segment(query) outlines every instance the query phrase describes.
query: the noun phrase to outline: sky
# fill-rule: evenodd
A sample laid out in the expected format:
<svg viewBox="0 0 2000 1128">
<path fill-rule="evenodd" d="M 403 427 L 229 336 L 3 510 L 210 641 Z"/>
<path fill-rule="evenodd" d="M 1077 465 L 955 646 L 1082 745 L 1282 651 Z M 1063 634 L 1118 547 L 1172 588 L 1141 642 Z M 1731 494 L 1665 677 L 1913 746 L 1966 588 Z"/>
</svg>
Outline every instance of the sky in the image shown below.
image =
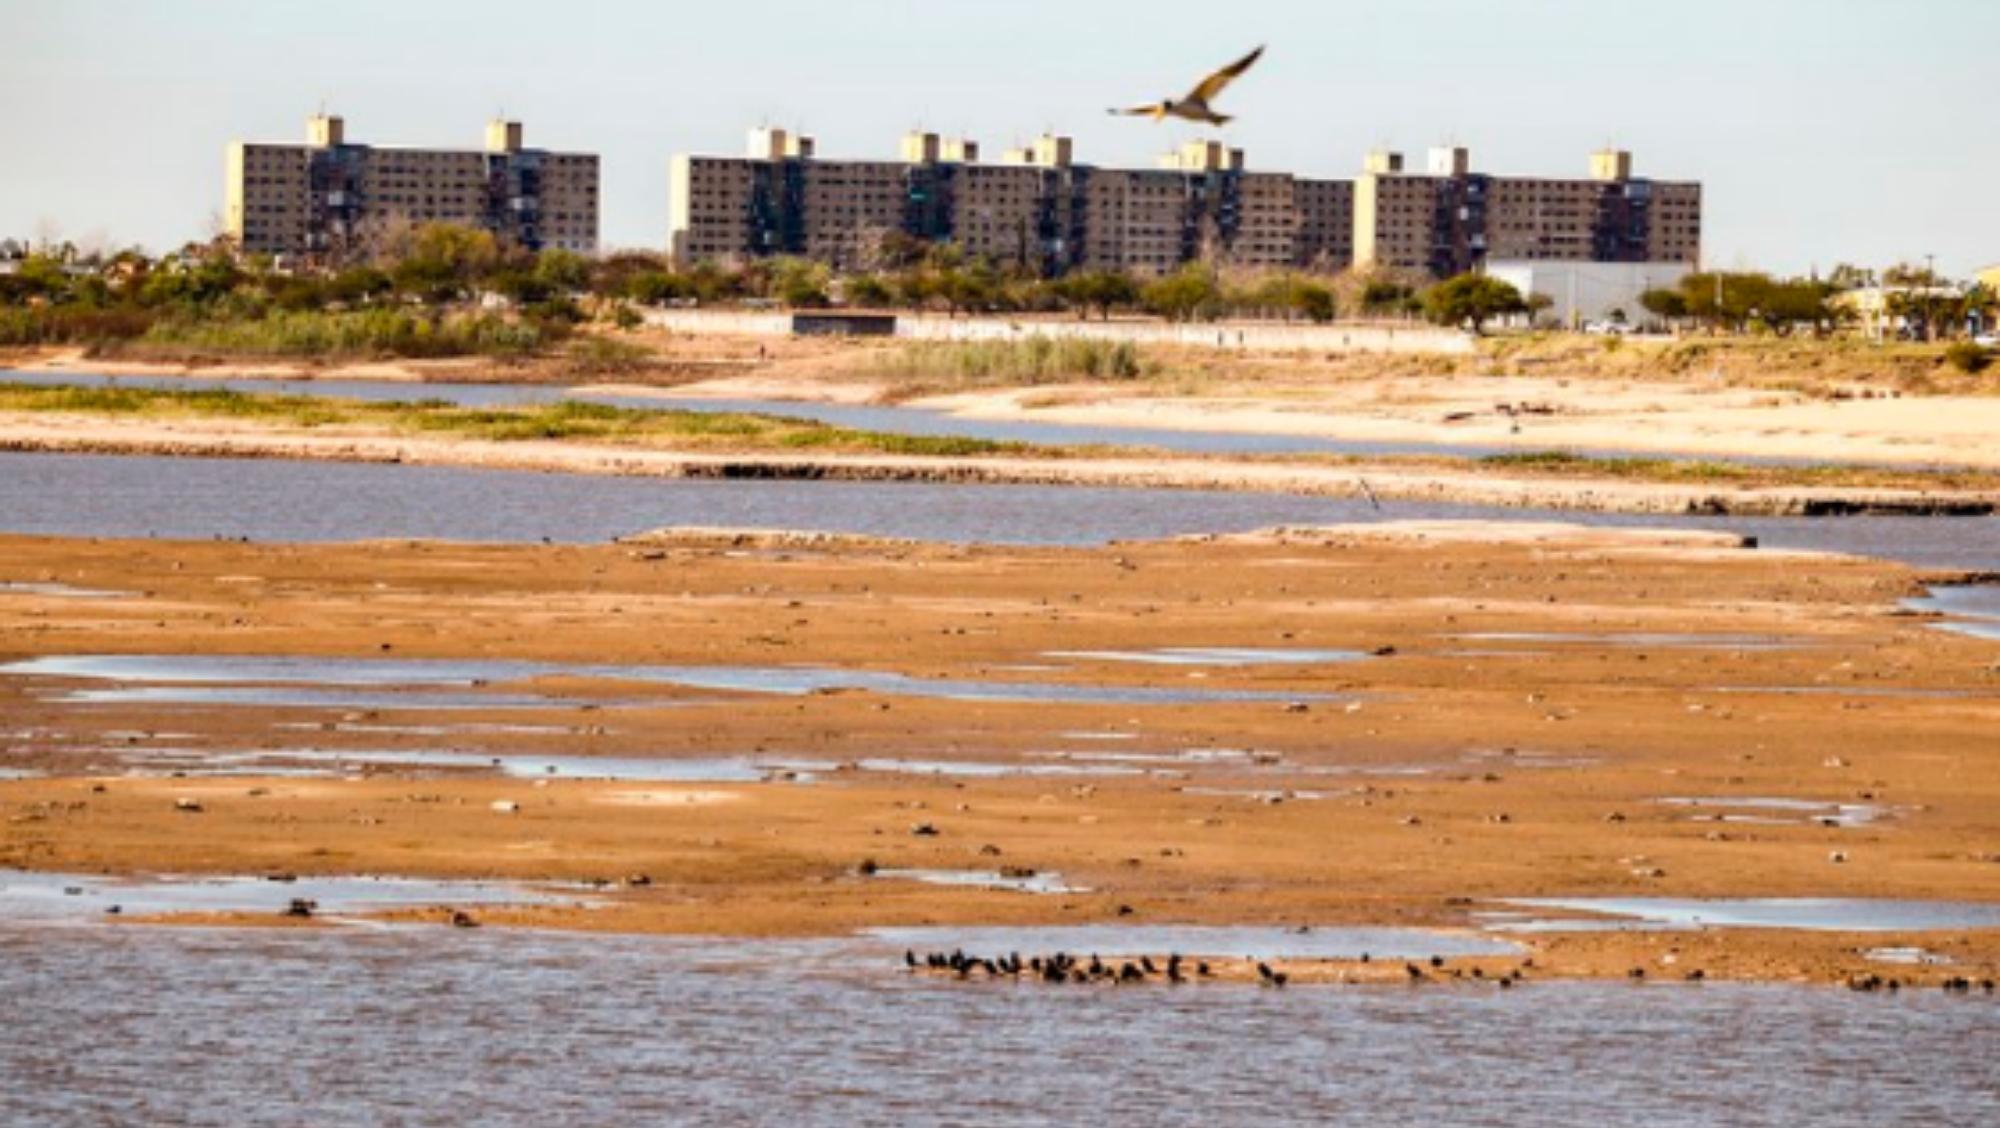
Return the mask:
<svg viewBox="0 0 2000 1128">
<path fill-rule="evenodd" d="M 1238 119 L 1222 133 L 1257 169 L 1349 178 L 1371 148 L 1395 147 L 1418 165 L 1433 144 L 1470 146 L 1476 171 L 1518 175 L 1584 175 L 1590 151 L 1611 144 L 1633 150 L 1638 175 L 1704 182 L 1708 266 L 1800 273 L 1846 261 L 1877 266 L 1929 257 L 1953 274 L 2000 261 L 2000 150 L 1992 108 L 2000 96 L 2000 0 L 700 0 L 572 0 L 565 4 L 477 0 L 0 0 L 0 237 L 64 237 L 85 245 L 166 248 L 212 233 L 222 207 L 224 150 L 230 140 L 303 141 L 305 118 L 322 107 L 344 116 L 352 142 L 480 146 L 485 121 L 500 114 L 525 121 L 528 145 L 601 154 L 604 245 L 661 249 L 667 236 L 667 161 L 674 152 L 740 153 L 746 128 L 770 123 L 813 133 L 823 157 L 893 158 L 900 134 L 914 127 L 978 138 L 990 154 L 1049 129 L 1073 135 L 1080 162 L 1143 166 L 1202 128 L 1108 117 L 1103 108 L 1180 94 L 1206 71 L 1263 42 L 1270 52 L 1221 102 Z"/>
</svg>

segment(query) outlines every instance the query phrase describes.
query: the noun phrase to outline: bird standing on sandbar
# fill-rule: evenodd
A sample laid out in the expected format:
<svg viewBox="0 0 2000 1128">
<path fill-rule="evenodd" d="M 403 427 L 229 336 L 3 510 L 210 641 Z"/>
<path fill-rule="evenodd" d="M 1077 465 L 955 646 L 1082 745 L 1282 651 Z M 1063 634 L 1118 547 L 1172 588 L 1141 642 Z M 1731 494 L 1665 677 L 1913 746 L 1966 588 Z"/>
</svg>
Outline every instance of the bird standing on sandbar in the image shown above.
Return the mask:
<svg viewBox="0 0 2000 1128">
<path fill-rule="evenodd" d="M 1262 45 L 1244 57 L 1208 75 L 1184 97 L 1179 99 L 1168 98 L 1154 104 L 1123 109 L 1113 108 L 1107 112 L 1120 116 L 1147 116 L 1159 121 L 1169 116 L 1220 127 L 1233 119 L 1229 116 L 1218 114 L 1210 106 L 1210 102 L 1221 94 L 1228 85 L 1247 71 L 1260 59 L 1265 49 Z"/>
</svg>

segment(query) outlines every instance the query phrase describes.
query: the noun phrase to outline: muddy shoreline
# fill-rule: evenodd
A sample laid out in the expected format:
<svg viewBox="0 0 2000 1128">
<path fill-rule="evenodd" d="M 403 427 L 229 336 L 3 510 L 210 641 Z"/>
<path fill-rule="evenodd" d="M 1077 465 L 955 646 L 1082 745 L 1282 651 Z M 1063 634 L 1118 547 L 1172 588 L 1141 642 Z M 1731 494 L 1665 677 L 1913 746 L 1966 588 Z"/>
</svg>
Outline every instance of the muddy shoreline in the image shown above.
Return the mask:
<svg viewBox="0 0 2000 1128">
<path fill-rule="evenodd" d="M 0 417 L 0 451 L 307 460 L 449 466 L 634 477 L 925 482 L 1225 490 L 1665 515 L 1818 516 L 1876 515 L 1985 516 L 2000 511 L 2000 501 L 1986 491 L 1811 487 L 1768 488 L 1523 475 L 1485 467 L 1475 470 L 1416 469 L 1391 462 L 1344 462 L 1339 464 L 1190 457 L 1094 457 L 717 454 L 554 440 L 505 442 L 378 433 L 329 433 L 216 421 L 173 422 L 96 417 L 15 414 Z"/>
<path fill-rule="evenodd" d="M 74 696 L 129 682 L 0 673 L 7 766 L 43 774 L 0 781 L 0 867 L 73 873 L 358 874 L 613 884 L 598 908 L 522 904 L 475 911 L 483 924 L 733 936 L 818 936 L 888 925 L 1155 923 L 1473 927 L 1495 901 L 1534 896 L 1833 897 L 1999 903 L 1996 650 L 1899 609 L 1917 574 L 1883 561 L 1757 552 L 1712 536 L 1594 532 L 1481 538 L 1472 526 L 1445 537 L 1341 530 L 1063 549 L 969 547 L 706 532 L 596 548 L 423 543 L 299 546 L 0 537 L 8 581 L 111 594 L 74 598 L 44 587 L 0 593 L 0 661 L 71 655 L 298 655 L 369 661 L 529 660 L 600 671 L 522 675 L 449 693 L 546 699 L 503 711 L 426 704 L 414 688 L 392 709 Z M 1705 976 L 1836 983 L 1884 969 L 1863 953 L 1879 945 L 1913 943 L 1952 962 L 1893 969 L 1909 985 L 2000 973 L 2000 929 L 1884 934 L 1751 929 L 1524 934 L 1538 977 Z M 472 768 L 365 765 L 368 752 L 439 749 L 477 756 L 562 754 L 622 760 L 752 757 L 821 762 L 813 778 L 720 782 L 508 778 Z M 654 663 L 697 668 L 825 668 L 916 678 L 916 691 L 673 689 L 601 671 Z M 962 680 L 1254 693 L 1244 700 L 962 701 L 923 692 Z M 1328 649 L 1361 661 L 1149 664 L 1118 657 L 1164 647 Z M 356 766 L 272 775 L 248 766 L 213 775 L 164 753 L 279 755 L 290 748 L 351 757 Z M 998 870 L 1056 874 L 1080 892 L 1040 894 L 912 881 L 869 872 Z M 1863 804 L 1881 814 L 1854 826 L 1671 799 Z M 1299 970 L 1300 980 L 1365 976 L 1338 962 Z M 389 916 L 445 926 L 437 911 Z M 227 922 L 290 926 L 272 914 Z"/>
<path fill-rule="evenodd" d="M 218 358 L 191 363 L 87 357 L 79 350 L 21 354 L 24 370 L 252 378 L 383 379 L 416 383 L 526 382 L 611 389 L 626 395 L 906 404 L 970 418 L 1077 425 L 1310 436 L 1357 441 L 1475 444 L 1522 451 L 1572 449 L 1709 457 L 1779 457 L 1812 463 L 1999 469 L 2000 397 L 1978 383 L 1921 378 L 1906 391 L 1905 359 L 1835 348 L 1804 348 L 1792 368 L 1763 357 L 1747 373 L 1731 374 L 1726 349 L 1693 366 L 1652 362 L 1644 348 L 1607 355 L 1597 339 L 1538 344 L 1533 365 L 1515 354 L 1521 342 L 1492 342 L 1493 356 L 1466 356 L 1438 369 L 1435 359 L 1196 349 L 1160 349 L 1162 372 L 1144 380 L 1047 382 L 1021 388 L 995 378 L 881 375 L 881 359 L 912 345 L 704 333 L 650 333 L 632 338 L 654 354 L 648 366 L 629 372 L 575 373 L 554 358 L 505 365 L 479 359 L 330 362 Z"/>
</svg>

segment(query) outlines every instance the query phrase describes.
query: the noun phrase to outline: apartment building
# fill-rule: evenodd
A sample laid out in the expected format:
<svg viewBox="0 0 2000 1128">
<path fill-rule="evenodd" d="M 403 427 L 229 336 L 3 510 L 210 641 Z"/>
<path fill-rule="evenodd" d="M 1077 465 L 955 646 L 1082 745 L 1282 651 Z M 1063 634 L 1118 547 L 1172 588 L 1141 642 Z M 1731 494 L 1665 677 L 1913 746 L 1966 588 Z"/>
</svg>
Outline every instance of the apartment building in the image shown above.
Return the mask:
<svg viewBox="0 0 2000 1128">
<path fill-rule="evenodd" d="M 1071 139 L 1047 135 L 983 165 L 976 142 L 919 132 L 904 137 L 898 162 L 818 160 L 812 140 L 762 128 L 753 132 L 744 158 L 678 154 L 671 164 L 669 249 L 679 261 L 737 261 L 777 254 L 803 255 L 843 268 L 869 268 L 888 234 L 958 245 L 967 255 L 1056 275 L 1075 269 L 1112 269 L 1159 275 L 1195 259 L 1229 265 L 1341 270 L 1351 254 L 1352 185 L 1246 171 L 1242 153 L 1211 142 L 1195 142 L 1162 158 L 1154 169 L 1110 169 L 1076 163 Z"/>
<path fill-rule="evenodd" d="M 1075 269 L 1113 269 L 1157 276 L 1188 262 L 1335 272 L 1357 264 L 1441 278 L 1479 268 L 1487 261 L 1532 262 L 1696 263 L 1701 252 L 1701 185 L 1636 178 L 1629 153 L 1610 149 L 1592 156 L 1589 176 L 1571 179 L 1500 177 L 1473 171 L 1469 151 L 1459 146 L 1432 150 L 1422 172 L 1406 168 L 1401 153 L 1370 153 L 1358 180 L 1326 180 L 1247 170 L 1243 152 L 1213 141 L 1190 142 L 1143 170 L 1077 164 L 1070 139 L 1048 135 L 982 165 L 976 142 L 920 132 L 903 137 L 897 162 L 821 160 L 811 138 L 759 128 L 743 158 L 677 155 L 672 163 L 669 248 L 678 261 L 738 261 L 773 255 L 801 255 L 850 270 L 874 267 L 886 236 L 956 244 L 971 256 L 1054 275 Z"/>
<path fill-rule="evenodd" d="M 1488 261 L 1647 263 L 1696 263 L 1700 256 L 1702 195 L 1698 183 L 1657 181 L 1633 177 L 1631 155 L 1619 149 L 1593 154 L 1589 177 L 1570 179 L 1503 177 L 1474 172 L 1466 148 L 1432 149 L 1424 172 L 1405 169 L 1402 153 L 1370 153 L 1354 189 L 1353 263 L 1443 278 L 1478 268 Z"/>
<path fill-rule="evenodd" d="M 524 147 L 521 122 L 490 122 L 483 149 L 440 149 L 374 146 L 348 142 L 340 116 L 318 115 L 309 120 L 305 145 L 234 143 L 228 148 L 224 229 L 245 252 L 330 258 L 365 252 L 372 241 L 400 226 L 439 222 L 482 228 L 510 243 L 534 250 L 548 247 L 593 254 L 599 243 L 599 160 L 595 154 L 561 153 Z"/>
</svg>

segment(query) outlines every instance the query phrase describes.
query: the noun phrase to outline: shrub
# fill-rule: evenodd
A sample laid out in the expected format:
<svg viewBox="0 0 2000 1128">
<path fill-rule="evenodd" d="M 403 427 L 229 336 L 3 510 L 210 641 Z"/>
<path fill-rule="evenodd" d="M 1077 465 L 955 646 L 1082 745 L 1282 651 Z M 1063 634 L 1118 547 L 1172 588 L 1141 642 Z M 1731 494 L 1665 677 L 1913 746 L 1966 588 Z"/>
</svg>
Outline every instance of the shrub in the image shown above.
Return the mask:
<svg viewBox="0 0 2000 1128">
<path fill-rule="evenodd" d="M 1138 348 L 1131 343 L 1068 338 L 1057 339 L 1038 335 L 1011 341 L 933 342 L 879 355 L 874 362 L 877 370 L 888 374 L 979 383 L 1003 382 L 1029 384 L 1068 379 L 1133 379 L 1143 375 L 1147 367 Z"/>
<path fill-rule="evenodd" d="M 652 353 L 643 346 L 602 336 L 590 336 L 574 342 L 567 349 L 568 369 L 574 374 L 586 376 L 621 375 L 633 373 L 649 367 L 652 361 Z"/>
<path fill-rule="evenodd" d="M 1945 351 L 1943 358 L 1945 364 L 1963 373 L 1974 374 L 1982 372 L 1993 362 L 1987 349 L 1973 342 L 1966 341 L 1952 343 Z"/>
<path fill-rule="evenodd" d="M 533 353 L 556 332 L 548 323 L 516 322 L 492 315 L 449 318 L 431 317 L 404 310 L 372 309 L 348 313 L 276 312 L 262 318 L 203 319 L 174 318 L 153 323 L 143 334 L 146 343 L 242 354 L 298 356 L 391 355 L 405 357 L 436 357 L 470 355 L 518 356 Z"/>
<path fill-rule="evenodd" d="M 61 306 L 37 308 L 0 308 L 0 346 L 63 344 L 95 345 L 130 340 L 146 333 L 154 321 L 154 314 L 143 309 L 122 307 L 106 308 Z"/>
</svg>

